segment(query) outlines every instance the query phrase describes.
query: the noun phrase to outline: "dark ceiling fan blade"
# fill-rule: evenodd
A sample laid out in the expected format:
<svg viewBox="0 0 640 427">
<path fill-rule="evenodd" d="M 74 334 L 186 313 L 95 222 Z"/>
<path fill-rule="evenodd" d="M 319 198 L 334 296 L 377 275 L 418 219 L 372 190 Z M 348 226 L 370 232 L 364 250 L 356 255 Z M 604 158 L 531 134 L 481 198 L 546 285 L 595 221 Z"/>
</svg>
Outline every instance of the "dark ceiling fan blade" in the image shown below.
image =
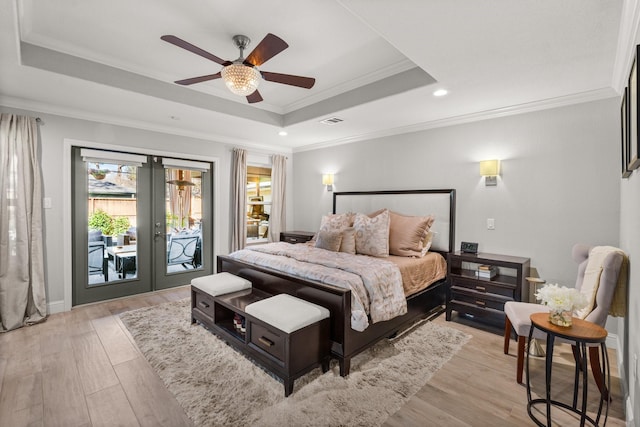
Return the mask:
<svg viewBox="0 0 640 427">
<path fill-rule="evenodd" d="M 315 78 L 312 78 L 299 76 L 261 71 L 262 76 L 265 80 L 299 87 L 309 89 L 313 87 L 315 83 Z"/>
<path fill-rule="evenodd" d="M 161 39 L 176 46 L 180 47 L 198 55 L 217 63 L 224 66 L 231 64 L 231 62 L 222 59 L 206 51 L 183 40 L 173 35 L 162 35 Z"/>
<path fill-rule="evenodd" d="M 288 48 L 288 44 L 283 40 L 274 34 L 268 33 L 250 54 L 246 57 L 245 62 L 258 67 L 267 61 L 287 48 Z"/>
<path fill-rule="evenodd" d="M 177 81 L 175 81 L 176 84 L 185 85 L 189 85 L 202 82 L 216 79 L 221 78 L 221 72 L 217 72 L 219 73 L 214 74 L 195 77 Z"/>
<path fill-rule="evenodd" d="M 246 96 L 248 103 L 255 103 L 263 101 L 263 99 L 258 90 L 255 90 L 253 93 L 247 96 Z"/>
</svg>

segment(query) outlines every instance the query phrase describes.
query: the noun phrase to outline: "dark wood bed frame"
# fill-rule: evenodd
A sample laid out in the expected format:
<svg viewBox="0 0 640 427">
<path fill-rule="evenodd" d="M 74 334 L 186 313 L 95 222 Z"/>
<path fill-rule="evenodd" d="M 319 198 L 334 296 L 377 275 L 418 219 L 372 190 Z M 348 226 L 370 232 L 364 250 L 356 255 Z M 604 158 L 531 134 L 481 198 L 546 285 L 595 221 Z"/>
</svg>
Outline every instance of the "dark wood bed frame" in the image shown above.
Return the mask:
<svg viewBox="0 0 640 427">
<path fill-rule="evenodd" d="M 331 318 L 330 336 L 332 341 L 332 356 L 338 359 L 340 366 L 340 375 L 345 376 L 349 374 L 351 358 L 370 347 L 381 339 L 392 336 L 419 320 L 443 311 L 447 292 L 446 278 L 407 298 L 407 314 L 385 321 L 371 324 L 362 333 L 351 329 L 351 290 L 296 277 L 271 269 L 254 265 L 220 254 L 217 258 L 217 272 L 227 271 L 252 281 L 252 286 L 273 295 L 284 293 L 289 294 L 325 307 L 330 310 Z M 455 189 L 445 190 L 416 190 L 353 192 L 334 192 L 334 214 L 336 210 L 336 199 L 341 196 L 363 196 L 372 195 L 378 196 L 444 194 L 449 194 L 448 250 L 436 250 L 446 256 L 446 252 L 452 252 L 455 239 Z"/>
</svg>

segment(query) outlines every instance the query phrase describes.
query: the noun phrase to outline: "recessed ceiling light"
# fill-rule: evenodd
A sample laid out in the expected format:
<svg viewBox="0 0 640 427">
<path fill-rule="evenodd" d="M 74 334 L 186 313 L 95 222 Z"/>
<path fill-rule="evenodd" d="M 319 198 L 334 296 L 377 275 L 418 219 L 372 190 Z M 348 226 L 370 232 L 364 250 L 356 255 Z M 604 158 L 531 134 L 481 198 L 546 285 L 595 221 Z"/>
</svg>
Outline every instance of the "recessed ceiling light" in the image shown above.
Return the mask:
<svg viewBox="0 0 640 427">
<path fill-rule="evenodd" d="M 433 92 L 433 94 L 434 96 L 439 97 L 444 96 L 449 92 L 445 89 L 439 89 Z"/>
<path fill-rule="evenodd" d="M 286 136 L 289 134 L 286 131 L 282 130 L 281 132 L 280 130 L 278 134 L 281 136 Z"/>
</svg>

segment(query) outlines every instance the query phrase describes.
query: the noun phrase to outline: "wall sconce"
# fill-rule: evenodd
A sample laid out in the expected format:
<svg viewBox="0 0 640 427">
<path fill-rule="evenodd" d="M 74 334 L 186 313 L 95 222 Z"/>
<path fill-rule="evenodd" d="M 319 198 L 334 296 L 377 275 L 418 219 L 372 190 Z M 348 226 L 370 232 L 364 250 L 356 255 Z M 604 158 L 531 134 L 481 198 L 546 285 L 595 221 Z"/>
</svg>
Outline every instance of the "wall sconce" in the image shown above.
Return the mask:
<svg viewBox="0 0 640 427">
<path fill-rule="evenodd" d="M 497 186 L 497 177 L 499 174 L 499 160 L 486 160 L 480 162 L 480 175 L 485 177 L 485 186 Z"/>
<path fill-rule="evenodd" d="M 333 190 L 334 176 L 333 174 L 323 174 L 322 179 L 322 185 L 326 185 L 326 189 L 327 191 L 331 191 Z"/>
</svg>

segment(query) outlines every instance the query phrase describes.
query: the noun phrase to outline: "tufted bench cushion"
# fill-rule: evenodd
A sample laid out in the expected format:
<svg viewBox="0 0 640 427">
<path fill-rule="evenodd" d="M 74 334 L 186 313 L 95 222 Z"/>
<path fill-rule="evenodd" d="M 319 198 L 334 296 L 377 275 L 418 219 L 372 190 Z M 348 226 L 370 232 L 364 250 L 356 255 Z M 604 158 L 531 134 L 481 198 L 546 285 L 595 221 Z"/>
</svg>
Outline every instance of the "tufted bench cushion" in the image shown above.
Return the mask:
<svg viewBox="0 0 640 427">
<path fill-rule="evenodd" d="M 251 282 L 243 278 L 227 272 L 223 272 L 217 274 L 199 277 L 191 280 L 191 286 L 196 288 L 209 295 L 216 296 L 251 288 L 252 287 Z"/>
<path fill-rule="evenodd" d="M 326 318 L 330 317 L 330 312 L 326 308 L 286 294 L 280 294 L 275 296 L 250 304 L 245 307 L 245 312 L 256 318 L 285 332 L 290 333 L 297 330 Z"/>
</svg>

